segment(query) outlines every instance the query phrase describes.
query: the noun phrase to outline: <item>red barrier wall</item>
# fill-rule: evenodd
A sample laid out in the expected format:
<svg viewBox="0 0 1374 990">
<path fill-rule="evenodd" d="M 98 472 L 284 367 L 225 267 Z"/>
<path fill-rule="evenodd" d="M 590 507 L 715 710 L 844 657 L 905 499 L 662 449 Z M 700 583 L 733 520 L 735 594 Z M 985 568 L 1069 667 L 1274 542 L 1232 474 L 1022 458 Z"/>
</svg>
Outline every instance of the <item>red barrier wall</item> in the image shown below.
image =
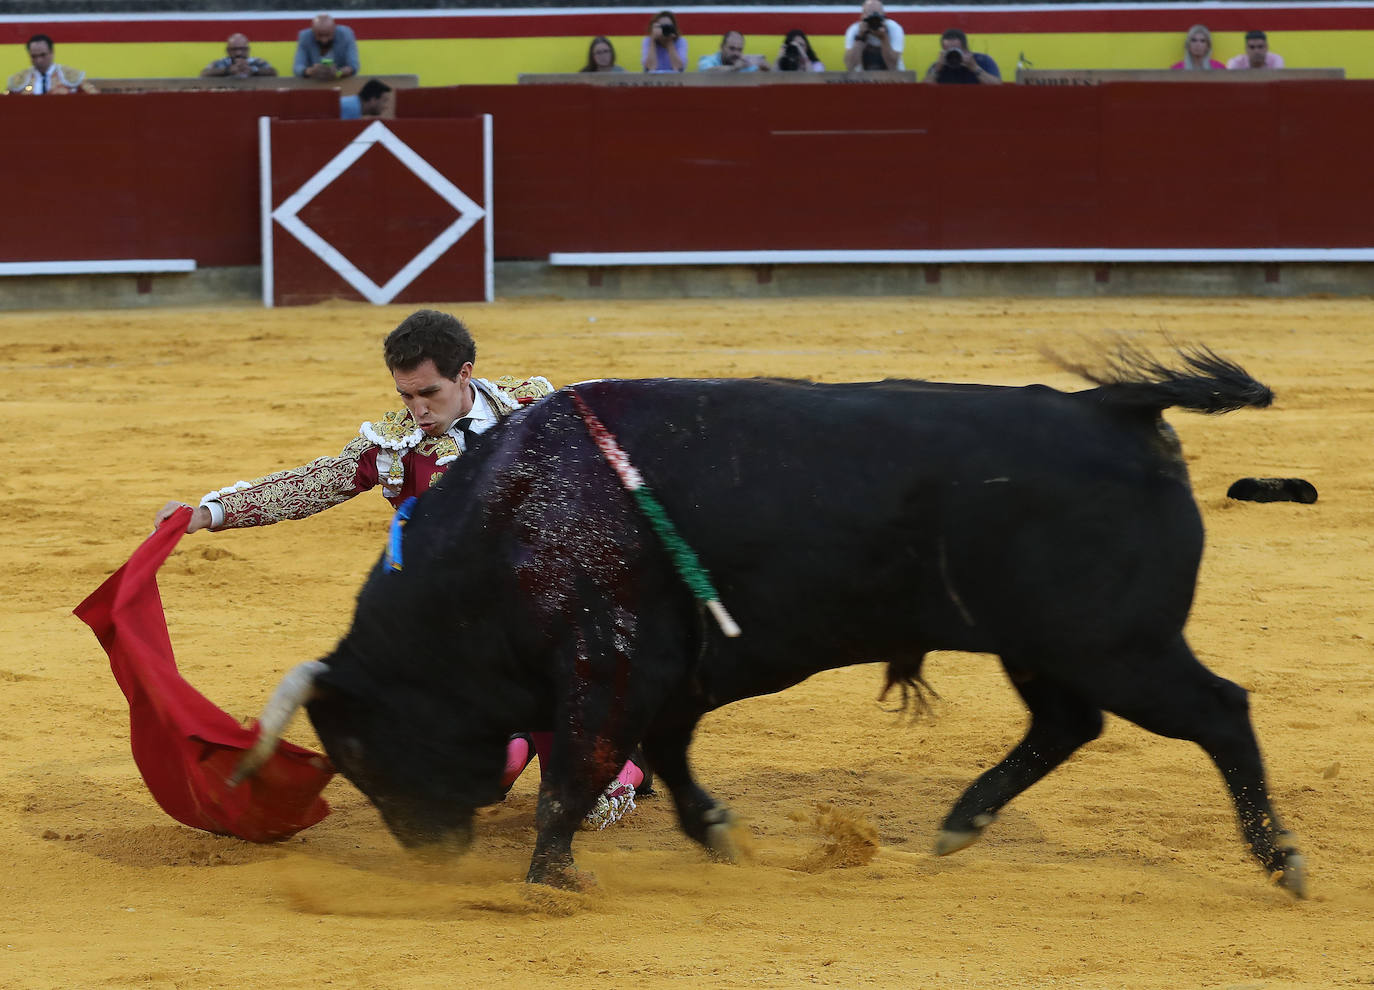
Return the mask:
<svg viewBox="0 0 1374 990">
<path fill-rule="evenodd" d="M 257 118 L 261 115 L 297 118 L 338 118 L 338 94 L 327 91 L 257 91 L 237 93 L 165 93 L 31 98 L 0 97 L 0 131 L 7 136 L 6 153 L 0 157 L 0 188 L 7 190 L 5 223 L 0 224 L 0 262 L 140 258 L 193 258 L 202 266 L 254 265 L 260 260 Z"/>
<path fill-rule="evenodd" d="M 497 258 L 543 258 L 553 251 L 812 249 L 941 249 L 1031 247 L 1361 247 L 1374 245 L 1374 200 L 1366 192 L 1374 167 L 1374 144 L 1349 137 L 1352 125 L 1374 116 L 1374 80 L 1234 84 L 1114 84 L 1095 87 L 944 87 L 917 85 L 703 87 L 491 86 L 399 91 L 397 113 L 406 118 L 494 114 L 494 227 Z M 0 231 L 0 261 L 193 257 L 203 266 L 259 263 L 256 117 L 329 118 L 338 112 L 332 92 L 166 93 L 0 101 L 0 127 L 16 140 L 0 163 L 0 179 L 13 197 Z"/>
<path fill-rule="evenodd" d="M 1227 86 L 1120 84 L 1078 88 L 883 86 L 681 88 L 669 89 L 566 86 L 462 87 L 408 91 L 397 107 L 403 117 L 491 112 L 495 119 L 496 254 L 502 258 L 542 258 L 552 251 L 783 249 L 943 249 L 1017 247 L 1347 247 L 1373 244 L 1368 176 L 1374 173 L 1374 144 L 1333 139 L 1374 109 L 1374 83 L 1321 81 Z"/>
</svg>

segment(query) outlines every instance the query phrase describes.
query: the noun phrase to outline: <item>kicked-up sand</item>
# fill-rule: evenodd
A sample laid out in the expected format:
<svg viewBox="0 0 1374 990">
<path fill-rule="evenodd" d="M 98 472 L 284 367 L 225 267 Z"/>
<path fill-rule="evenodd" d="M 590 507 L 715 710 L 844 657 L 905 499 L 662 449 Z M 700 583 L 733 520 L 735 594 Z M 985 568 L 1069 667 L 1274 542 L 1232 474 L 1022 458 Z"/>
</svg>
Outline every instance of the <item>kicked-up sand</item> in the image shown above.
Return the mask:
<svg viewBox="0 0 1374 990">
<path fill-rule="evenodd" d="M 731 705 L 703 721 L 692 752 L 701 781 L 740 816 L 750 856 L 741 866 L 713 863 L 678 831 L 668 796 L 649 797 L 620 825 L 576 839 L 578 865 L 596 879 L 584 894 L 526 887 L 537 773 L 529 771 L 503 804 L 478 812 L 476 848 L 448 866 L 425 866 L 402 854 L 369 804 L 342 778 L 325 791 L 335 810 L 324 822 L 279 845 L 256 845 L 191 830 L 164 816 L 146 791 L 129 754 L 127 708 L 93 635 L 70 613 L 146 536 L 157 506 L 341 449 L 362 422 L 398 405 L 378 345 L 408 310 L 342 304 L 293 309 L 229 308 L 0 314 L 2 610 L 0 614 L 0 987 L 946 987 L 1319 988 L 1374 986 L 1374 341 L 1370 300 L 928 300 L 831 298 L 788 301 L 514 302 L 454 307 L 475 329 L 481 374 L 543 374 L 559 384 L 595 377 L 780 375 L 836 381 L 891 377 L 1080 387 L 1040 353 L 1120 335 L 1163 351 L 1165 336 L 1212 346 L 1276 389 L 1275 407 L 1212 418 L 1173 410 L 1209 535 L 1188 637 L 1205 664 L 1247 688 L 1277 807 L 1306 853 L 1310 899 L 1298 902 L 1269 881 L 1243 847 L 1220 778 L 1201 750 L 1110 717 L 1103 735 L 1010 805 L 978 844 L 945 859 L 930 854 L 939 822 L 962 789 L 1020 739 L 1025 713 L 992 657 L 939 652 L 925 666 L 940 700 L 915 722 L 876 702 L 882 670 L 871 665 L 826 673 L 784 693 Z M 285 669 L 326 652 L 347 627 L 356 588 L 381 549 L 391 507 L 374 492 L 305 522 L 184 538 L 159 575 L 179 667 L 190 682 L 236 718 L 253 718 Z M 1238 503 L 1224 493 L 1242 476 L 1301 476 L 1321 492 L 1315 505 Z M 287 736 L 317 746 L 304 717 Z"/>
</svg>

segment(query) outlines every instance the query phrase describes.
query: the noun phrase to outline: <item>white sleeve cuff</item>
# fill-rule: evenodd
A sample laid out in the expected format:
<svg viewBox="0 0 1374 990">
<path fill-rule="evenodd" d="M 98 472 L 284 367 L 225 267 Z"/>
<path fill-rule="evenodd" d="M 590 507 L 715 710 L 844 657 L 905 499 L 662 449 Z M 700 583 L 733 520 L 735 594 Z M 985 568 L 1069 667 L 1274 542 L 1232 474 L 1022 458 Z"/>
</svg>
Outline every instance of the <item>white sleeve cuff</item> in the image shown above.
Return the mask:
<svg viewBox="0 0 1374 990">
<path fill-rule="evenodd" d="M 225 518 L 225 514 L 222 505 L 217 499 L 213 499 L 212 495 L 208 495 L 201 500 L 200 505 L 209 509 L 211 516 L 211 523 L 210 528 L 217 529 L 223 525 Z"/>
</svg>

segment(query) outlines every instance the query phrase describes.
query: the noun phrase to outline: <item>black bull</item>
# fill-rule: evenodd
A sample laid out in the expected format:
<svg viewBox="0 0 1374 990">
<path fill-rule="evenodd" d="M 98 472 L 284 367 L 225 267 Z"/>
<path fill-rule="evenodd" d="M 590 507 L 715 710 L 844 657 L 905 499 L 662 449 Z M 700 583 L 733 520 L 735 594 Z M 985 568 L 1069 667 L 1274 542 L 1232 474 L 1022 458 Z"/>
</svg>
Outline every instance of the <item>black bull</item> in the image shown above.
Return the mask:
<svg viewBox="0 0 1374 990">
<path fill-rule="evenodd" d="M 729 814 L 691 776 L 687 748 L 701 716 L 731 701 L 781 690 L 827 668 L 887 660 L 889 681 L 913 687 L 927 650 L 996 653 L 1031 714 L 1024 740 L 968 788 L 944 820 L 935 850 L 948 853 L 972 843 L 1004 805 L 1100 733 L 1107 710 L 1153 732 L 1198 743 L 1222 772 L 1250 850 L 1281 884 L 1302 894 L 1302 860 L 1271 806 L 1245 690 L 1202 667 L 1183 638 L 1203 545 L 1203 530 L 1175 434 L 1159 414 L 1172 405 L 1210 413 L 1270 403 L 1272 394 L 1238 367 L 1204 350 L 1183 354 L 1176 368 L 1127 354 L 1083 392 L 901 381 L 829 385 L 771 380 L 601 381 L 575 389 L 619 440 L 706 567 L 744 635 L 729 640 L 710 622 L 674 569 L 669 555 L 592 441 L 566 388 L 506 421 L 420 500 L 404 532 L 401 570 L 375 566 L 360 593 L 353 625 L 331 656 L 293 671 L 264 714 L 263 748 L 269 750 L 302 698 L 332 762 L 377 805 L 389 829 L 407 846 L 466 845 L 474 808 L 498 800 L 505 741 L 515 730 L 554 727 L 554 755 L 541 783 L 530 881 L 573 882 L 572 836 L 587 811 L 637 742 L 672 795 L 684 832 L 719 855 L 730 857 Z"/>
</svg>

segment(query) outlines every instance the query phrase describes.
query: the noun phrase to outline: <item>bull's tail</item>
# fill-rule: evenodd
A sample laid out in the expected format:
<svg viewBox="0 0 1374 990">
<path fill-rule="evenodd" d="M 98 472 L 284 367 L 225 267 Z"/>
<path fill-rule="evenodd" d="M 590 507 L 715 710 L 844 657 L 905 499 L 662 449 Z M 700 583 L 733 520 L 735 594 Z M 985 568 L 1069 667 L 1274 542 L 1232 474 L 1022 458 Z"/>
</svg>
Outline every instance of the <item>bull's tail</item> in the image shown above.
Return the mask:
<svg viewBox="0 0 1374 990">
<path fill-rule="evenodd" d="M 883 703 L 895 686 L 900 689 L 900 705 L 896 712 L 910 712 L 913 719 L 930 712 L 931 707 L 927 694 L 939 700 L 940 696 L 922 676 L 921 669 L 925 655 L 921 654 L 916 657 L 890 661 L 887 666 L 884 686 L 877 700 Z"/>
<path fill-rule="evenodd" d="M 1170 367 L 1145 351 L 1124 343 L 1105 359 L 1104 367 L 1093 368 L 1056 357 L 1058 364 L 1100 386 L 1091 393 L 1114 405 L 1144 407 L 1159 410 L 1175 407 L 1211 414 L 1228 412 L 1247 407 L 1268 407 L 1274 399 L 1274 393 L 1239 366 L 1203 346 L 1176 349 L 1179 365 Z"/>
</svg>

